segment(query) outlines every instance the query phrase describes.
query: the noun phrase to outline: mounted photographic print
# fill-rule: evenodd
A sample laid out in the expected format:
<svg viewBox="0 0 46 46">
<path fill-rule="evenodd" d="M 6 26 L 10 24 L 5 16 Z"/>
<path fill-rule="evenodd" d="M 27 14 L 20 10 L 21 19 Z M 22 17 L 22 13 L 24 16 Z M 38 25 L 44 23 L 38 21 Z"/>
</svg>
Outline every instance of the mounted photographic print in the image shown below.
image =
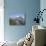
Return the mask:
<svg viewBox="0 0 46 46">
<path fill-rule="evenodd" d="M 10 15 L 9 20 L 9 25 L 25 25 L 25 15 L 23 14 L 12 14 L 14 15 Z"/>
</svg>

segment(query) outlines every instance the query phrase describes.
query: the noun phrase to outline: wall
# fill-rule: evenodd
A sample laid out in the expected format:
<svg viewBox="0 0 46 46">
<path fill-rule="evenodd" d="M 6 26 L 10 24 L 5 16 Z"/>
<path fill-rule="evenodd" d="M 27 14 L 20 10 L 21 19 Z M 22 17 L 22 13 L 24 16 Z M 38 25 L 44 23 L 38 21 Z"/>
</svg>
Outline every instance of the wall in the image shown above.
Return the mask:
<svg viewBox="0 0 46 46">
<path fill-rule="evenodd" d="M 0 0 L 0 42 L 3 42 L 4 41 L 4 8 L 3 8 L 4 4 L 3 4 L 3 0 Z M 0 43 L 1 44 L 1 43 Z M 1 46 L 1 45 L 0 45 Z"/>
<path fill-rule="evenodd" d="M 5 1 L 4 5 L 5 5 L 4 9 L 5 7 L 4 12 L 4 32 L 5 38 L 4 36 L 5 40 L 10 41 L 17 41 L 21 38 L 25 36 L 29 31 L 31 31 L 32 26 L 32 22 L 34 18 L 34 17 L 38 16 L 34 13 L 38 11 L 39 11 L 40 7 L 40 0 L 3 0 Z M 10 26 L 8 20 L 9 22 L 9 16 L 13 13 L 24 13 L 26 16 L 26 25 L 22 26 Z"/>
<path fill-rule="evenodd" d="M 41 0 L 40 3 L 40 7 L 41 11 L 44 9 L 46 9 L 46 0 Z M 40 25 L 46 26 L 46 19 L 45 21 L 46 17 L 46 11 L 44 11 L 43 14 L 42 18 L 43 16 L 43 23 L 41 20 Z"/>
<path fill-rule="evenodd" d="M 45 26 L 46 27 L 46 11 L 45 10 L 42 16 L 44 20 L 43 20 L 43 22 L 42 21 L 40 21 L 40 25 Z M 40 8 L 41 10 L 46 9 L 46 0 L 42 0 L 40 1 Z M 45 41 L 46 41 L 46 40 Z M 46 43 L 46 42 L 45 42 Z"/>
</svg>

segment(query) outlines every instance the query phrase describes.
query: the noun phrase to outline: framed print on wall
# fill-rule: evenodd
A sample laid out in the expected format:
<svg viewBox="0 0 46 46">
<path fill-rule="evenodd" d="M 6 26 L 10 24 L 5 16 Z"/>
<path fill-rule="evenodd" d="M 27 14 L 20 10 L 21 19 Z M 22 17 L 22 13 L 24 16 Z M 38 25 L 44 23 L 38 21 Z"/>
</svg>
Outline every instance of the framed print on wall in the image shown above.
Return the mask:
<svg viewBox="0 0 46 46">
<path fill-rule="evenodd" d="M 15 25 L 25 25 L 25 15 L 23 14 L 12 14 L 11 16 L 10 14 L 9 21 L 9 25 L 12 25 L 10 26 Z"/>
</svg>

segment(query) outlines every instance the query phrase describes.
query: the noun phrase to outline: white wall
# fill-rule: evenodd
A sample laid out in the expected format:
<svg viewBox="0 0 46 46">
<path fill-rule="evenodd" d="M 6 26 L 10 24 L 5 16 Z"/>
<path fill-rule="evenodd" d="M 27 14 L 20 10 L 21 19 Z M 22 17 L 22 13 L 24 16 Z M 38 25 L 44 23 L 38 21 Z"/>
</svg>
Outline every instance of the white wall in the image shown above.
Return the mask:
<svg viewBox="0 0 46 46">
<path fill-rule="evenodd" d="M 0 42 L 4 41 L 4 10 L 3 6 L 4 6 L 3 0 L 0 0 Z"/>
</svg>

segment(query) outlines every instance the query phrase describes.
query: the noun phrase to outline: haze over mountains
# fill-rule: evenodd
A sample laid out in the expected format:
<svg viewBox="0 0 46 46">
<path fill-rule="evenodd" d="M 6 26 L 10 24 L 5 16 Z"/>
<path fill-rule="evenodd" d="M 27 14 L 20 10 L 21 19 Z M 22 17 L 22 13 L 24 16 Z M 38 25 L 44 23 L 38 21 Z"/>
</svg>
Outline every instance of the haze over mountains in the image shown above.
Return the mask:
<svg viewBox="0 0 46 46">
<path fill-rule="evenodd" d="M 25 25 L 25 18 L 21 16 L 15 17 L 15 18 L 10 18 L 10 20 L 11 20 L 10 23 L 13 23 L 9 25 Z M 11 21 L 13 21 L 11 22 Z"/>
</svg>

